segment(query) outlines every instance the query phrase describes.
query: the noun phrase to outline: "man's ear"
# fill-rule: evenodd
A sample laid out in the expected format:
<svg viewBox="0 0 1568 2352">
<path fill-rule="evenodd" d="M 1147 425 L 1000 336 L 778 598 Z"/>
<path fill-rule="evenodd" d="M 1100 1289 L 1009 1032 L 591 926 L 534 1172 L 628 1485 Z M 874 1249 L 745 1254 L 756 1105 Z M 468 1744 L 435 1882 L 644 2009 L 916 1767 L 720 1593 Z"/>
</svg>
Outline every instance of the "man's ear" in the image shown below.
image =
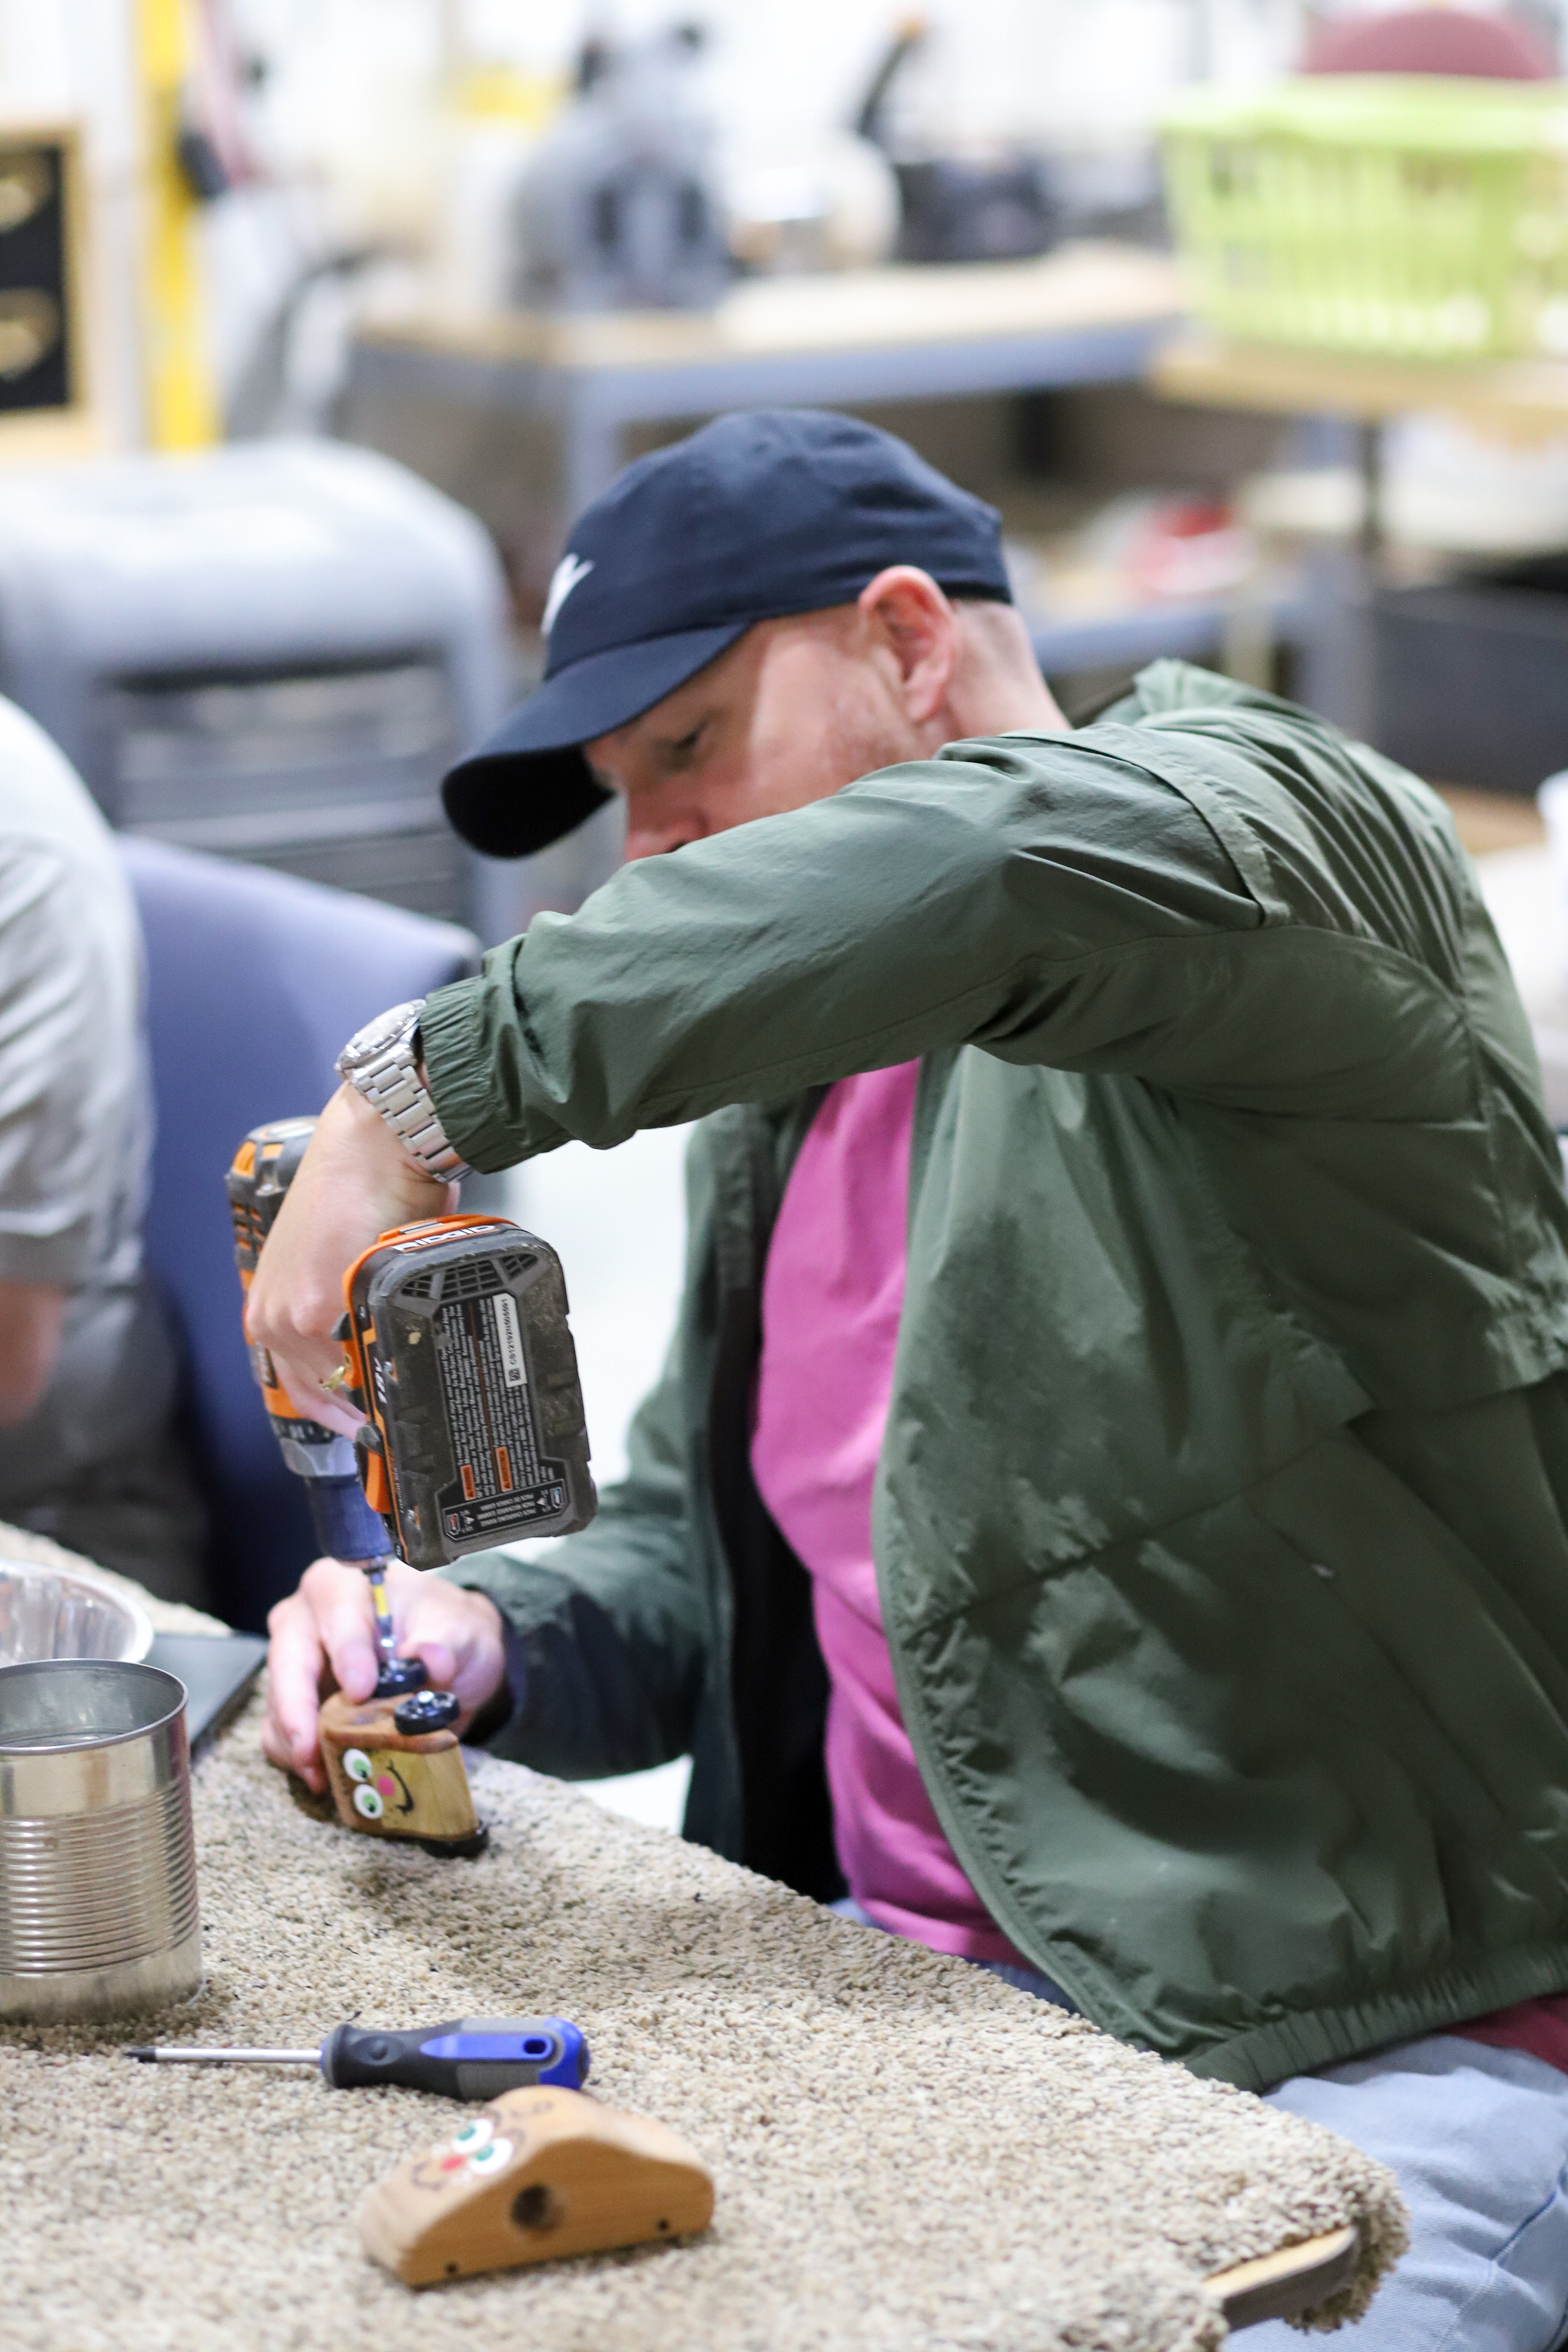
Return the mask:
<svg viewBox="0 0 1568 2352">
<path fill-rule="evenodd" d="M 957 618 L 946 594 L 929 574 L 914 566 L 901 564 L 886 568 L 866 586 L 857 603 L 862 617 L 895 656 L 909 717 L 918 724 L 932 718 L 945 700 L 959 651 Z"/>
</svg>

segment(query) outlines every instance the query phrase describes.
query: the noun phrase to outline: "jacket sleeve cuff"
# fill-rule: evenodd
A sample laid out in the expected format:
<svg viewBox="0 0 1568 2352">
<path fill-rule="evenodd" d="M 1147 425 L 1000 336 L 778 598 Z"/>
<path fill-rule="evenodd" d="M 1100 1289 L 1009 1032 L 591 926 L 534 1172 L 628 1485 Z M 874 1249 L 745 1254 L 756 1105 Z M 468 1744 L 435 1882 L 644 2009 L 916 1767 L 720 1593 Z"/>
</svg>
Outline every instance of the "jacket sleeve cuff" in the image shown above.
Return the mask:
<svg viewBox="0 0 1568 2352">
<path fill-rule="evenodd" d="M 531 1680 L 529 1654 L 531 1638 L 540 1623 L 548 1620 L 560 1604 L 559 1580 L 547 1570 L 529 1577 L 520 1572 L 521 1564 L 506 1555 L 483 1551 L 447 1563 L 436 1572 L 443 1580 L 464 1590 L 480 1592 L 493 1602 L 500 1617 L 504 1675 L 493 1695 L 476 1713 L 463 1737 L 468 1743 L 526 1762 L 528 1703 Z"/>
<path fill-rule="evenodd" d="M 529 1678 L 525 1641 L 503 1609 L 500 1613 L 504 1664 L 504 1677 L 495 1692 L 475 1714 L 463 1738 L 473 1746 L 488 1747 L 506 1734 L 521 1738 L 525 1710 Z"/>
<path fill-rule="evenodd" d="M 500 1112 L 500 1088 L 492 1069 L 486 1032 L 487 985 L 482 977 L 453 982 L 429 994 L 420 1016 L 420 1036 L 427 1083 L 447 1139 L 462 1159 L 478 1171 L 491 1172 L 509 1167 L 521 1156 Z"/>
</svg>

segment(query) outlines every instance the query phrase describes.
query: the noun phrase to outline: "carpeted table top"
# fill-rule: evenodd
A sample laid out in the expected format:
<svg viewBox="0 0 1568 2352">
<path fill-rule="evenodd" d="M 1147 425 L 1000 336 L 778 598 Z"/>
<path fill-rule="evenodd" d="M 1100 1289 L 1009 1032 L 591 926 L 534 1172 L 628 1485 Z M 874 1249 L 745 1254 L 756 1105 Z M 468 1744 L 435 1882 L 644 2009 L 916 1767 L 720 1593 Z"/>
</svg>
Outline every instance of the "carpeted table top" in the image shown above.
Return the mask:
<svg viewBox="0 0 1568 2352">
<path fill-rule="evenodd" d="M 471 1759 L 477 1802 L 493 1829 L 489 1853 L 465 1864 L 348 1833 L 307 1807 L 261 1759 L 255 1703 L 195 1771 L 195 1811 L 207 1978 L 197 2001 L 132 2027 L 72 2032 L 0 2024 L 0 2347 L 11 2352 L 430 2352 L 487 2345 L 563 2352 L 1184 2352 L 1225 2336 L 1208 2273 L 1353 2221 L 1363 2233 L 1361 2279 L 1326 2321 L 1358 2305 L 1399 2246 L 1403 2224 L 1391 2176 L 1329 2134 L 1118 2043 L 964 1964 L 857 1927 L 679 1840 L 606 1814 L 564 1787 L 485 1757 Z M 587 2032 L 601 2099 L 664 2119 L 693 2142 L 717 2180 L 715 2225 L 701 2239 L 410 2292 L 363 2254 L 353 2217 L 363 2190 L 404 2157 L 448 2136 L 461 2109 L 400 2088 L 329 2092 L 313 2072 L 139 2067 L 120 2053 L 132 2038 L 307 2045 L 345 2016 L 387 2025 L 527 2011 L 570 2015 Z"/>
</svg>

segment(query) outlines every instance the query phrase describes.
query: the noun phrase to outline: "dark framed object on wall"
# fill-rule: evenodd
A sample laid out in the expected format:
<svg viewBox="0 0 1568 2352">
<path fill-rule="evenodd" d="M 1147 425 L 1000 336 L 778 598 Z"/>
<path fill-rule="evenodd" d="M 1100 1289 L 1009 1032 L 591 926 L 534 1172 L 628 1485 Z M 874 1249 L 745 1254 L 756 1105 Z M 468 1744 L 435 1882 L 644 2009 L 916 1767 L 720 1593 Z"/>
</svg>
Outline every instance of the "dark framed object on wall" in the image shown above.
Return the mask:
<svg viewBox="0 0 1568 2352">
<path fill-rule="evenodd" d="M 91 419 L 86 329 L 86 226 L 79 133 L 70 124 L 9 124 L 0 121 L 0 446 L 24 425 L 43 425 Z"/>
</svg>

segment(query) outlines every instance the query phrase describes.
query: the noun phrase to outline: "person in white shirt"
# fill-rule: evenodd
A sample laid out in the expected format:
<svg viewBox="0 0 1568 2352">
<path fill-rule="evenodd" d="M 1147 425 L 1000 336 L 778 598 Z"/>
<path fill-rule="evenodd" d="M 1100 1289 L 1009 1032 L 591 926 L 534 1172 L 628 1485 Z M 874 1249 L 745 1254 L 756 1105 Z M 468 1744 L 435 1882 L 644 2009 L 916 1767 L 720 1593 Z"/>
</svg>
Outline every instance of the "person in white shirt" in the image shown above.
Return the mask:
<svg viewBox="0 0 1568 2352">
<path fill-rule="evenodd" d="M 142 945 L 134 903 L 108 826 L 76 772 L 42 730 L 12 704 L 0 699 L 0 1518 L 45 1535 L 175 1600 L 203 1599 L 205 1517 L 177 1426 L 179 1354 L 167 1316 L 142 1267 L 142 1235 L 153 1128 L 142 1013 Z"/>
</svg>

